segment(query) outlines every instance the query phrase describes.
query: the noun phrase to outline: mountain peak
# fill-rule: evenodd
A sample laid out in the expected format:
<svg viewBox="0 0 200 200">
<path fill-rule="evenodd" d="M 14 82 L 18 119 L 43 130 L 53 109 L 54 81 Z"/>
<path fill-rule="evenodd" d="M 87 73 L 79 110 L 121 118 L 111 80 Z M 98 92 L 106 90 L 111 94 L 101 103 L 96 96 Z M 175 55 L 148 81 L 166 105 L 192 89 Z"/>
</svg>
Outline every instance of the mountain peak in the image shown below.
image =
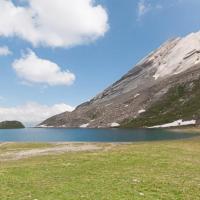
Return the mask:
<svg viewBox="0 0 200 200">
<path fill-rule="evenodd" d="M 80 105 L 71 113 L 66 113 L 50 118 L 41 124 L 46 126 L 67 127 L 96 127 L 111 127 L 112 124 L 116 123 L 120 125 L 125 123 L 125 121 L 133 120 L 135 122 L 131 126 L 135 123 L 141 126 L 146 125 L 151 126 L 158 125 L 157 123 L 165 122 L 169 123 L 172 120 L 181 120 L 177 117 L 182 117 L 182 119 L 193 120 L 190 118 L 186 118 L 195 116 L 200 118 L 200 111 L 194 106 L 190 107 L 185 104 L 190 101 L 194 101 L 189 105 L 198 104 L 200 95 L 198 87 L 198 80 L 200 80 L 200 32 L 192 33 L 182 38 L 178 38 L 172 39 L 166 42 L 139 62 L 138 64 L 120 79 L 95 97 L 90 101 Z M 155 108 L 159 107 L 159 111 L 163 109 L 163 112 L 156 113 L 161 116 L 158 118 L 152 114 L 158 110 L 151 107 Z M 145 112 L 149 114 L 138 123 L 137 119 L 142 118 L 139 116 L 145 116 Z M 185 112 L 178 106 L 184 104 Z M 168 116 L 168 106 L 172 111 Z M 181 111 L 176 115 L 176 110 Z M 190 96 L 195 99 L 189 99 Z"/>
<path fill-rule="evenodd" d="M 178 38 L 172 41 L 171 41 L 162 47 L 160 48 L 159 55 L 157 54 L 153 56 L 157 58 L 157 59 L 154 63 L 155 68 L 157 68 L 157 70 L 154 76 L 155 79 L 166 76 L 179 74 L 180 73 L 199 63 L 200 59 L 200 32 L 196 32 L 198 33 L 192 33 L 183 38 Z"/>
</svg>

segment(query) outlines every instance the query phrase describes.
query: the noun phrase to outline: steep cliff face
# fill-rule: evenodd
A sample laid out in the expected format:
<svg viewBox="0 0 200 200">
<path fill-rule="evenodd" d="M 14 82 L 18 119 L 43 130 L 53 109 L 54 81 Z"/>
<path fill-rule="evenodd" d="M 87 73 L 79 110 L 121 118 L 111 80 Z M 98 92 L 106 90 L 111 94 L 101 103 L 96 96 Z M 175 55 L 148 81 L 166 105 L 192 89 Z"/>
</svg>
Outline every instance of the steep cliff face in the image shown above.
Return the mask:
<svg viewBox="0 0 200 200">
<path fill-rule="evenodd" d="M 179 87 L 181 85 L 185 85 L 195 84 L 196 86 L 200 76 L 200 32 L 193 33 L 183 38 L 172 39 L 165 43 L 159 48 L 140 61 L 138 64 L 119 80 L 99 94 L 90 101 L 79 106 L 72 112 L 67 112 L 50 118 L 39 125 L 46 128 L 50 126 L 57 127 L 113 127 L 121 125 L 135 127 L 144 127 L 154 125 L 162 121 L 156 120 L 148 123 L 139 123 L 133 120 L 139 119 L 151 110 L 151 107 L 154 106 L 167 96 L 173 88 Z M 178 116 L 170 116 L 161 122 L 164 123 L 170 121 L 176 120 Z M 186 118 L 188 117 L 187 113 L 183 113 L 179 117 Z M 198 118 L 198 115 L 190 116 L 191 117 Z M 146 115 L 146 117 L 151 117 L 153 116 Z M 166 111 L 171 108 L 165 108 Z M 178 102 L 180 99 L 176 98 Z"/>
</svg>

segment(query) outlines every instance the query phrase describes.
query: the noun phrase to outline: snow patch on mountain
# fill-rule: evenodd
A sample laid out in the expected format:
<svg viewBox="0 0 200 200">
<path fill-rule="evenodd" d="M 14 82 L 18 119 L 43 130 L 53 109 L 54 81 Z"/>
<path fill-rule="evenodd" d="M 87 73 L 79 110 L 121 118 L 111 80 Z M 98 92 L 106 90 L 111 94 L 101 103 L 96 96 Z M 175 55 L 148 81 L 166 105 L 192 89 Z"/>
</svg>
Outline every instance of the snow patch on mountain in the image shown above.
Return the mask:
<svg viewBox="0 0 200 200">
<path fill-rule="evenodd" d="M 146 112 L 146 110 L 142 109 L 137 112 L 140 114 Z"/>
<path fill-rule="evenodd" d="M 112 124 L 111 122 L 111 127 L 119 127 L 121 125 L 119 123 L 113 122 Z"/>
<path fill-rule="evenodd" d="M 141 95 L 138 93 L 133 97 L 136 98 Z"/>
<path fill-rule="evenodd" d="M 151 128 L 164 128 L 173 127 L 182 126 L 191 125 L 195 125 L 196 124 L 196 120 L 184 121 L 181 119 L 180 120 L 174 121 L 174 122 L 161 125 L 154 126 L 152 127 L 148 127 Z"/>
<path fill-rule="evenodd" d="M 82 128 L 87 128 L 89 125 L 89 123 L 85 123 L 87 124 L 83 124 L 79 127 Z"/>
</svg>

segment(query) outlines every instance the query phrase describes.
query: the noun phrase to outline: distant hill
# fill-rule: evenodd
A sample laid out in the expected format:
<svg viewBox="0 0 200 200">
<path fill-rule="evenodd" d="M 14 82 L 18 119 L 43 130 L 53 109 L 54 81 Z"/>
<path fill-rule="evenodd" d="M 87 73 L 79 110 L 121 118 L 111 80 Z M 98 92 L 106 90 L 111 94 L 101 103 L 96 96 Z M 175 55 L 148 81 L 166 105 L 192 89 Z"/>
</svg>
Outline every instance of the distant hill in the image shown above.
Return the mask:
<svg viewBox="0 0 200 200">
<path fill-rule="evenodd" d="M 57 115 L 46 120 L 39 125 L 42 127 L 80 127 L 97 128 L 115 127 L 119 126 L 124 127 L 149 127 L 167 124 L 169 123 L 180 124 L 200 124 L 200 36 L 200 32 L 196 33 L 192 33 L 182 38 L 176 38 L 168 41 L 162 45 L 143 59 L 132 69 L 120 79 L 94 98 L 87 102 L 80 105 L 72 112 L 67 112 Z"/>
<path fill-rule="evenodd" d="M 25 128 L 25 127 L 21 122 L 17 121 L 2 121 L 4 122 L 0 122 L 0 129 L 16 129 Z"/>
</svg>

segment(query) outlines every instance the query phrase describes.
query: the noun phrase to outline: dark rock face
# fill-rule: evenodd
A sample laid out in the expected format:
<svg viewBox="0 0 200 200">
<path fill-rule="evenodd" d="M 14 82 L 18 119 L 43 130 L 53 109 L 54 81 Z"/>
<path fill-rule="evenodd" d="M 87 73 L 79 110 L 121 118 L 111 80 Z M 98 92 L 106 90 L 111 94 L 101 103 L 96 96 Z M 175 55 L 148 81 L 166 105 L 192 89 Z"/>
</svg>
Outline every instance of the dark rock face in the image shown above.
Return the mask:
<svg viewBox="0 0 200 200">
<path fill-rule="evenodd" d="M 40 126 L 45 127 L 53 126 L 54 127 L 81 127 L 98 128 L 111 127 L 117 124 L 122 125 L 126 122 L 131 120 L 140 118 L 142 116 L 153 106 L 163 98 L 167 94 L 170 89 L 179 85 L 184 85 L 191 84 L 200 78 L 200 51 L 200 33 L 196 33 L 188 35 L 184 38 L 179 38 L 168 41 L 155 51 L 151 53 L 120 79 L 88 102 L 84 103 L 79 106 L 72 112 L 66 112 L 48 119 L 41 123 Z M 173 117 L 169 120 L 174 121 Z M 142 122 L 139 126 L 143 127 Z M 134 127 L 134 123 L 130 126 Z M 184 114 L 182 116 L 184 119 Z"/>
<path fill-rule="evenodd" d="M 21 122 L 17 121 L 2 121 L 4 122 L 0 122 L 0 129 L 16 129 L 25 128 L 25 127 Z"/>
</svg>

